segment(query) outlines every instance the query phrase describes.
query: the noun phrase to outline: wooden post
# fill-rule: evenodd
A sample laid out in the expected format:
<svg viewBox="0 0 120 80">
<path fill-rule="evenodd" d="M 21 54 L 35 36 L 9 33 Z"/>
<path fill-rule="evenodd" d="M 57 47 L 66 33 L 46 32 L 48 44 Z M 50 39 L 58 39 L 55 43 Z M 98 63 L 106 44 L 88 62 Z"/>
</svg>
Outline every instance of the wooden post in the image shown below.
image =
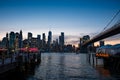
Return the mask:
<svg viewBox="0 0 120 80">
<path fill-rule="evenodd" d="M 4 66 L 4 61 L 5 57 L 4 53 L 2 53 L 2 63 Z"/>
<path fill-rule="evenodd" d="M 11 64 L 12 62 L 12 58 L 13 58 L 11 53 Z"/>
<path fill-rule="evenodd" d="M 89 63 L 91 63 L 90 60 L 91 55 L 90 57 L 90 55 L 92 54 L 88 53 L 88 59 Z"/>
<path fill-rule="evenodd" d="M 4 66 L 4 56 L 2 59 L 2 63 Z"/>
<path fill-rule="evenodd" d="M 92 55 L 93 65 L 94 67 L 94 54 L 92 52 Z"/>
<path fill-rule="evenodd" d="M 96 60 L 96 66 L 98 63 L 98 58 L 96 57 L 95 56 Z"/>
</svg>

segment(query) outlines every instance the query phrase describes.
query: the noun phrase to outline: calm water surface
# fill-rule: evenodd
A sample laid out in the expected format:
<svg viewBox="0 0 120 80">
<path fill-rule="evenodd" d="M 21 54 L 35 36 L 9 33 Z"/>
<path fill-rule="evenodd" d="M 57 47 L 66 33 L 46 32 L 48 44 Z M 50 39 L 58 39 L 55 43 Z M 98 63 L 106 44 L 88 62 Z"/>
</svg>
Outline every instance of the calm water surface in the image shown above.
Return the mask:
<svg viewBox="0 0 120 80">
<path fill-rule="evenodd" d="M 110 76 L 108 72 L 107 74 L 107 71 L 104 71 L 103 74 L 98 71 L 101 69 L 95 68 L 88 63 L 87 55 L 86 54 L 82 54 L 68 53 L 43 53 L 42 55 L 42 59 L 41 59 L 42 61 L 40 65 L 36 67 L 34 74 L 35 75 L 31 75 L 27 77 L 27 80 L 118 80 L 115 78 Z"/>
<path fill-rule="evenodd" d="M 42 53 L 41 62 L 39 65 L 30 67 L 29 68 L 27 72 L 26 74 L 25 72 L 25 76 L 23 73 L 16 72 L 18 73 L 14 73 L 4 78 L 1 79 L 3 80 L 119 80 L 120 78 L 118 78 L 114 77 L 109 74 L 109 71 L 102 69 L 104 68 L 98 67 L 94 67 L 88 63 L 87 55 L 85 54 L 66 53 Z"/>
</svg>

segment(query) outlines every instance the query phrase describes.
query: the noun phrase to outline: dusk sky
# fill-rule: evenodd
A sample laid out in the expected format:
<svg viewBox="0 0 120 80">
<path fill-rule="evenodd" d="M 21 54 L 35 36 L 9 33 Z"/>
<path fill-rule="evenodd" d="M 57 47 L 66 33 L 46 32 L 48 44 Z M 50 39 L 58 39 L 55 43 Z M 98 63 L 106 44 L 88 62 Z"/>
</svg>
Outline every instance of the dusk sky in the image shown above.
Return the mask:
<svg viewBox="0 0 120 80">
<path fill-rule="evenodd" d="M 51 30 L 53 35 L 54 35 L 54 38 L 59 35 L 60 35 L 61 32 L 64 32 L 66 40 L 66 42 L 71 43 L 77 43 L 79 42 L 79 38 L 83 36 L 84 35 L 90 35 L 91 37 L 100 33 L 109 22 L 116 13 L 119 9 L 120 11 L 120 0 L 0 0 L 0 41 L 6 34 L 6 32 L 10 33 L 11 31 L 18 32 L 21 30 L 23 31 L 23 37 L 26 38 L 27 38 L 27 34 L 28 32 L 32 32 L 34 37 L 38 36 L 36 35 L 38 34 L 42 35 L 42 33 L 46 33 L 46 38 L 49 30 Z M 118 21 L 120 21 L 120 13 L 111 24 L 108 28 L 109 28 Z M 118 39 L 119 41 L 120 39 L 120 38 Z"/>
</svg>

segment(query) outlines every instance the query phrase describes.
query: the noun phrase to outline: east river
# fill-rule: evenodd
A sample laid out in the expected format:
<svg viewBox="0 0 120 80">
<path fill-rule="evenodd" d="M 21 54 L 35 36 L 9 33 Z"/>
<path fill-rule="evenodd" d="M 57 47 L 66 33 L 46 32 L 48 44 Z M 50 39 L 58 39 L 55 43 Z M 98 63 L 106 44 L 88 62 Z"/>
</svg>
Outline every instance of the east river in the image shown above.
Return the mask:
<svg viewBox="0 0 120 80">
<path fill-rule="evenodd" d="M 5 76 L 5 78 L 3 76 L 3 80 L 5 79 L 9 80 L 118 80 L 120 79 L 119 75 L 111 75 L 109 71 L 100 66 L 95 66 L 94 64 L 94 66 L 89 63 L 87 58 L 88 58 L 86 54 L 82 54 L 68 53 L 42 53 L 41 58 L 41 63 L 33 67 L 28 70 L 28 73 L 22 74 L 24 73 L 19 73 L 19 72 L 11 74 Z M 102 62 L 97 63 L 99 64 Z"/>
</svg>

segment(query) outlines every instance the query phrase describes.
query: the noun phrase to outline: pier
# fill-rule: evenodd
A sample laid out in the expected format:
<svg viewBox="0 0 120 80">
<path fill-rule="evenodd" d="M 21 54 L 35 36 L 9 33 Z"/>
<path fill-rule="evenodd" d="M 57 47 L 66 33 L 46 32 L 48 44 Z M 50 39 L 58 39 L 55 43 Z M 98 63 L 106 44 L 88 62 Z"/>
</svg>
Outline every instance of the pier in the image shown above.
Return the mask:
<svg viewBox="0 0 120 80">
<path fill-rule="evenodd" d="M 41 52 L 36 48 L 29 48 L 29 52 L 28 50 L 27 52 L 25 48 L 21 48 L 21 50 L 17 53 L 13 52 L 12 54 L 8 53 L 7 54 L 8 50 L 6 49 L 1 49 L 0 52 L 0 58 L 1 56 L 0 61 L 0 74 L 1 74 L 13 69 L 18 68 L 22 70 L 24 70 L 24 68 L 26 65 L 27 64 L 31 64 L 35 63 L 33 64 L 40 63 L 41 59 Z"/>
</svg>

